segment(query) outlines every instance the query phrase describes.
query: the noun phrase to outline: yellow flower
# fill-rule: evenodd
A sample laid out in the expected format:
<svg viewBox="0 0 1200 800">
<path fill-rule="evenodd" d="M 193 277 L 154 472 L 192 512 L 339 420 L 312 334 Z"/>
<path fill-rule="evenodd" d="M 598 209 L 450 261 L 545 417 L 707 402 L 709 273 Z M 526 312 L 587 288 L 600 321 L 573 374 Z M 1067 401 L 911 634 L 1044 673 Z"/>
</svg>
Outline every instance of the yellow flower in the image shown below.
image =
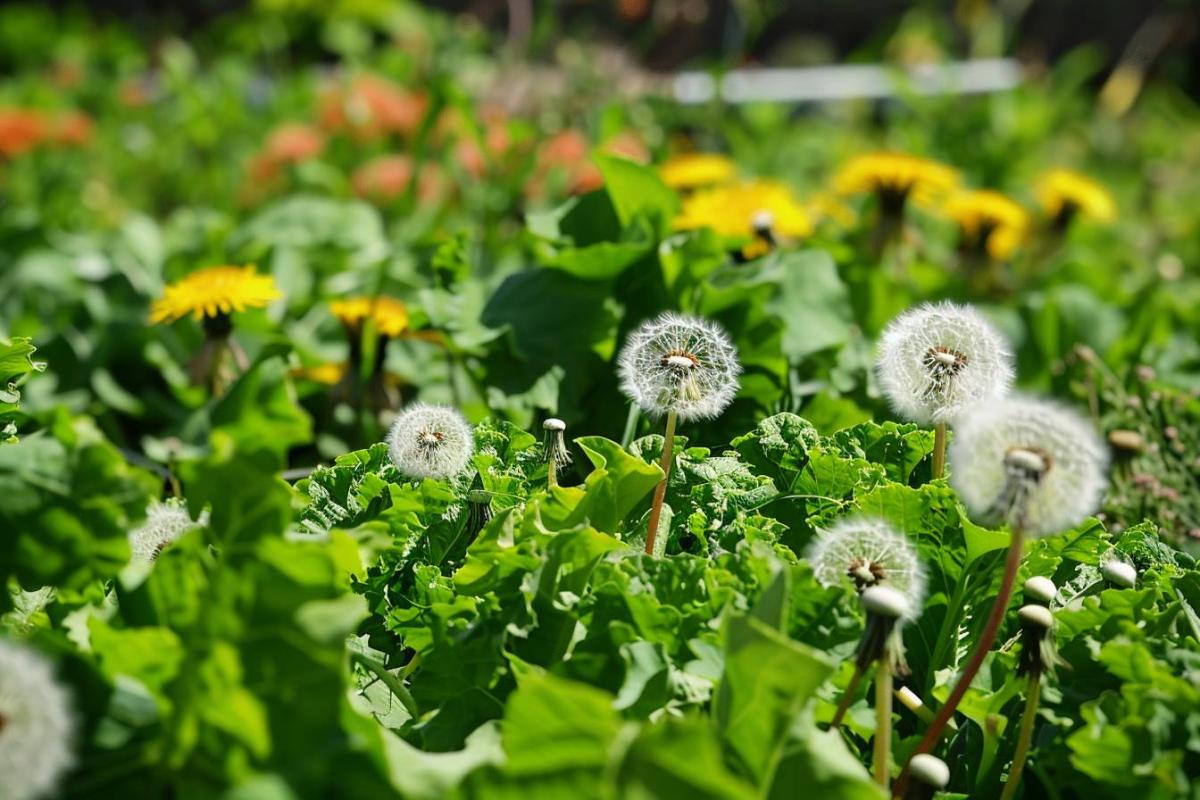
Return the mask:
<svg viewBox="0 0 1200 800">
<path fill-rule="evenodd" d="M 1040 176 L 1035 185 L 1035 195 L 1047 215 L 1055 220 L 1066 214 L 1065 220 L 1076 211 L 1099 222 L 1112 222 L 1116 217 L 1116 204 L 1110 192 L 1102 185 L 1082 174 L 1067 169 L 1053 169 Z"/>
<path fill-rule="evenodd" d="M 281 295 L 272 277 L 258 274 L 253 265 L 245 266 L 216 266 L 195 271 L 165 288 L 163 296 L 153 304 L 150 319 L 151 323 L 172 322 L 190 314 L 197 320 L 207 317 L 215 317 L 254 308 L 264 307 Z"/>
<path fill-rule="evenodd" d="M 331 313 L 348 327 L 356 328 L 369 318 L 374 322 L 377 334 L 394 338 L 408 330 L 409 316 L 405 305 L 399 301 L 388 297 L 355 297 L 342 300 L 332 301 L 330 305 Z"/>
<path fill-rule="evenodd" d="M 817 221 L 828 220 L 843 228 L 849 228 L 855 224 L 857 217 L 856 212 L 838 196 L 831 192 L 819 192 L 809 198 L 807 206 L 812 218 Z"/>
<path fill-rule="evenodd" d="M 948 200 L 944 208 L 946 215 L 958 223 L 966 244 L 985 246 L 990 257 L 999 261 L 1009 258 L 1022 241 L 1029 226 L 1029 216 L 1023 207 L 999 192 L 988 190 L 965 190 L 957 193 Z"/>
<path fill-rule="evenodd" d="M 341 363 L 327 362 L 313 366 L 296 368 L 291 371 L 292 377 L 326 385 L 336 385 L 341 381 L 346 369 L 346 365 Z"/>
<path fill-rule="evenodd" d="M 760 180 L 699 191 L 684 200 L 681 212 L 674 224 L 677 229 L 684 230 L 709 227 L 719 234 L 732 237 L 754 235 L 754 222 L 767 214 L 771 220 L 771 231 L 775 234 L 790 237 L 802 237 L 811 233 L 812 224 L 808 213 L 784 184 L 772 181 Z"/>
<path fill-rule="evenodd" d="M 882 151 L 862 154 L 851 159 L 840 167 L 833 180 L 835 192 L 842 195 L 873 193 L 892 198 L 901 208 L 905 199 L 911 196 L 917 202 L 928 204 L 956 188 L 959 178 L 957 171 L 947 165 L 905 153 Z"/>
<path fill-rule="evenodd" d="M 736 167 L 732 160 L 723 155 L 711 153 L 688 153 L 672 157 L 659 167 L 659 173 L 663 181 L 671 188 L 684 190 L 700 188 L 729 182 L 735 177 Z"/>
</svg>

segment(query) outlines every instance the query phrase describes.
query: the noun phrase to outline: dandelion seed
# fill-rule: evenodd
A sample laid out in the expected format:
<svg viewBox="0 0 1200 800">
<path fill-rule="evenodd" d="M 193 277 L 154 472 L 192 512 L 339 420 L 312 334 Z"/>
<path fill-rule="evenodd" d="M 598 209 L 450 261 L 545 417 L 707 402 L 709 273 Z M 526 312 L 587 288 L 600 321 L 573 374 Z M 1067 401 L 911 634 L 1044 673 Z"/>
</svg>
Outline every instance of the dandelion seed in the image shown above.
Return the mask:
<svg viewBox="0 0 1200 800">
<path fill-rule="evenodd" d="M 809 547 L 807 555 L 817 581 L 824 586 L 837 586 L 852 583 L 860 593 L 873 586 L 887 586 L 900 593 L 906 601 L 907 609 L 901 616 L 901 621 L 911 621 L 920 612 L 924 599 L 926 583 L 925 572 L 914 546 L 906 537 L 883 520 L 864 517 L 842 519 L 829 529 L 820 531 Z"/>
<path fill-rule="evenodd" d="M 474 453 L 474 441 L 471 427 L 461 415 L 452 408 L 419 403 L 411 406 L 398 416 L 386 438 L 391 459 L 401 472 L 413 479 L 428 478 L 446 479 L 462 473 Z"/>
<path fill-rule="evenodd" d="M 74 763 L 73 745 L 75 726 L 68 694 L 53 676 L 51 664 L 39 654 L 25 646 L 9 640 L 0 639 L 0 777 L 0 795 L 7 800 L 33 800 L 50 796 L 55 790 L 62 776 Z"/>
<path fill-rule="evenodd" d="M 1007 393 L 1014 376 L 1011 353 L 1003 336 L 975 308 L 944 302 L 937 304 L 926 304 L 899 315 L 887 326 L 880 340 L 877 369 L 881 387 L 896 411 L 906 418 L 921 423 L 948 423 L 979 403 L 1000 397 Z"/>
<path fill-rule="evenodd" d="M 632 333 L 619 357 L 619 367 L 622 389 L 643 411 L 658 417 L 673 411 L 681 421 L 715 418 L 728 406 L 738 391 L 738 376 L 741 370 L 736 351 L 727 334 L 716 324 L 705 320 L 667 313 L 645 323 Z"/>
<path fill-rule="evenodd" d="M 1097 509 L 1106 487 L 1107 451 L 1092 426 L 1076 413 L 1051 402 L 1031 398 L 1013 397 L 979 409 L 960 420 L 951 449 L 952 483 L 971 512 L 987 522 L 1006 522 L 1034 535 L 1048 535 L 1073 526 Z"/>
<path fill-rule="evenodd" d="M 208 512 L 204 510 L 196 520 L 192 519 L 184 502 L 177 498 L 171 498 L 163 502 L 153 502 L 148 506 L 146 519 L 139 527 L 129 532 L 128 537 L 133 562 L 152 563 L 169 547 L 183 535 L 191 530 L 206 526 L 208 522 Z"/>
</svg>

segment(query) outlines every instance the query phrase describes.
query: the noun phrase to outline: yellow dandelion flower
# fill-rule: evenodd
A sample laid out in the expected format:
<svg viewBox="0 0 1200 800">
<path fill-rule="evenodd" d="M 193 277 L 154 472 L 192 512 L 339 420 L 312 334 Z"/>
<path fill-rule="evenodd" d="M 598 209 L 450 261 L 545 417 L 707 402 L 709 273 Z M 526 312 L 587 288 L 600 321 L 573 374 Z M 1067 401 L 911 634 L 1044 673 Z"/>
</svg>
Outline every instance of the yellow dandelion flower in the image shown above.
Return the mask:
<svg viewBox="0 0 1200 800">
<path fill-rule="evenodd" d="M 999 261 L 1009 258 L 1022 241 L 1029 226 L 1029 216 L 1024 208 L 1008 197 L 998 192 L 989 190 L 968 190 L 957 193 L 948 200 L 944 208 L 945 214 L 959 225 L 965 244 L 984 247 L 992 258 Z"/>
<path fill-rule="evenodd" d="M 755 234 L 755 222 L 766 216 L 771 220 L 770 228 L 773 233 L 788 237 L 802 237 L 811 234 L 812 224 L 808 213 L 786 185 L 773 181 L 759 180 L 699 191 L 684 200 L 681 213 L 674 222 L 675 229 L 686 230 L 709 227 L 721 235 L 730 237 L 749 236 Z"/>
<path fill-rule="evenodd" d="M 727 183 L 735 179 L 736 167 L 733 161 L 724 155 L 712 153 L 688 153 L 672 157 L 659 167 L 660 178 L 670 187 L 679 190 L 687 190 Z"/>
<path fill-rule="evenodd" d="M 152 305 L 150 323 L 172 322 L 190 314 L 197 320 L 221 316 L 248 309 L 264 307 L 282 295 L 271 276 L 257 273 L 253 265 L 245 266 L 218 266 L 200 269 L 165 287 L 163 296 Z"/>
<path fill-rule="evenodd" d="M 1035 195 L 1047 215 L 1053 219 L 1067 221 L 1077 212 L 1100 222 L 1110 222 L 1116 219 L 1117 210 L 1115 202 L 1111 194 L 1103 185 L 1080 173 L 1064 169 L 1052 169 L 1042 175 L 1035 184 Z"/>
<path fill-rule="evenodd" d="M 394 338 L 406 332 L 409 324 L 409 317 L 406 306 L 398 300 L 386 297 L 355 297 L 330 302 L 330 312 L 348 327 L 355 328 L 361 326 L 368 317 L 373 321 L 378 334 Z"/>
<path fill-rule="evenodd" d="M 325 385 L 336 385 L 341 381 L 345 373 L 346 365 L 342 363 L 326 362 L 312 366 L 293 369 L 290 374 L 297 379 L 306 380 Z"/>
<path fill-rule="evenodd" d="M 892 201 L 898 211 L 909 197 L 922 204 L 929 204 L 955 189 L 959 181 L 959 174 L 955 169 L 935 161 L 904 153 L 881 151 L 858 155 L 841 166 L 833 179 L 834 191 L 843 196 L 867 193 L 879 194 L 885 202 Z"/>
</svg>

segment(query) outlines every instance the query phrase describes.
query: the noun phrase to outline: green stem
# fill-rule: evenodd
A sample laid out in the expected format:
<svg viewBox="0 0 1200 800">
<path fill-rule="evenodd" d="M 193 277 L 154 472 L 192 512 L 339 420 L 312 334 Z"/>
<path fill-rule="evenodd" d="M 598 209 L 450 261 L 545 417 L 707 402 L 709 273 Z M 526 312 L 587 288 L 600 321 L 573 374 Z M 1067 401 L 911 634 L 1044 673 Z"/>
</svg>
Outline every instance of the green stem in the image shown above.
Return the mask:
<svg viewBox="0 0 1200 800">
<path fill-rule="evenodd" d="M 676 412 L 672 409 L 667 415 L 661 463 L 663 477 L 656 488 L 648 524 L 645 548 L 646 554 L 654 555 L 654 546 L 672 464 L 673 442 L 676 424 Z"/>
<path fill-rule="evenodd" d="M 934 448 L 932 456 L 933 461 L 932 466 L 932 477 L 937 480 L 944 477 L 945 468 L 947 437 L 947 427 L 945 422 L 940 422 L 935 425 L 935 437 Z"/>
<path fill-rule="evenodd" d="M 375 661 L 360 653 L 350 653 L 351 661 L 362 666 L 377 677 L 392 693 L 401 703 L 414 720 L 419 718 L 420 713 L 414 698 L 401 680 Z"/>
<path fill-rule="evenodd" d="M 887 658 L 880 658 L 876 665 L 875 686 L 876 695 L 875 700 L 876 724 L 874 747 L 874 775 L 876 783 L 886 791 L 889 785 L 891 757 L 890 753 L 892 720 L 892 700 L 893 678 L 891 667 Z"/>
<path fill-rule="evenodd" d="M 854 672 L 841 699 L 831 722 L 831 730 L 835 730 L 839 728 L 844 718 L 850 704 L 852 703 L 863 675 L 862 669 L 856 664 Z"/>
<path fill-rule="evenodd" d="M 1010 800 L 1014 797 L 1024 769 L 1030 747 L 1040 696 L 1041 683 L 1039 674 L 1030 671 L 1025 707 L 1013 760 L 1008 779 L 1004 786 L 1000 800 Z"/>
<path fill-rule="evenodd" d="M 1024 533 L 1020 526 L 1015 526 L 1013 531 L 999 590 L 984 628 L 969 660 L 946 702 L 939 710 L 913 754 L 929 753 L 940 738 L 943 731 L 982 665 L 985 658 L 996 638 L 1010 599 L 1023 551 Z M 909 768 L 907 764 L 896 784 L 896 797 L 902 796 L 907 787 Z"/>
<path fill-rule="evenodd" d="M 631 402 L 621 441 L 622 448 L 628 448 L 635 434 L 640 417 L 640 407 Z"/>
</svg>

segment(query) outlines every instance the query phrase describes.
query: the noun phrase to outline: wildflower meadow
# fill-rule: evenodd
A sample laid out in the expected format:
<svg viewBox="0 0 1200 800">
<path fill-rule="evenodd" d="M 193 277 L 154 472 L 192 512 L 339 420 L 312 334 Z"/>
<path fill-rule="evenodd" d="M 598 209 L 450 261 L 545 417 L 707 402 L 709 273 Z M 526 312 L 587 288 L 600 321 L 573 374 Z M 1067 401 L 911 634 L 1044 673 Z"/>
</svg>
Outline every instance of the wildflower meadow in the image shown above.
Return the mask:
<svg viewBox="0 0 1200 800">
<path fill-rule="evenodd" d="M 67 798 L 529 800 L 1200 799 L 1200 59 L 1191 48 L 1200 17 L 1189 4 L 955 3 L 584 2 L 564 4 L 267 1 L 154 5 L 5 3 L 0 20 L 0 800 Z"/>
</svg>

